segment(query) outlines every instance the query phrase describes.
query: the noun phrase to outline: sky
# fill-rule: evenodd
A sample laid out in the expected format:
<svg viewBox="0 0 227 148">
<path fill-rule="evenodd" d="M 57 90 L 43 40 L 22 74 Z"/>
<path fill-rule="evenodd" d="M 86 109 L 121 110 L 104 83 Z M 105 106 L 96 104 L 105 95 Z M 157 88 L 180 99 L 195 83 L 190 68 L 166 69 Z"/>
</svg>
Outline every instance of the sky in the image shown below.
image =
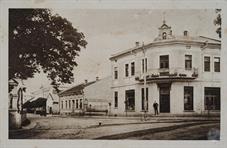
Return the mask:
<svg viewBox="0 0 227 148">
<path fill-rule="evenodd" d="M 198 36 L 200 35 L 217 39 L 219 38 L 215 31 L 217 26 L 214 26 L 213 21 L 216 17 L 215 10 L 211 9 L 184 10 L 184 9 L 161 10 L 137 9 L 52 9 L 53 13 L 57 13 L 71 22 L 75 28 L 77 28 L 79 32 L 83 32 L 85 36 L 85 39 L 88 43 L 86 49 L 82 49 L 79 57 L 77 57 L 78 66 L 74 70 L 74 85 L 84 82 L 84 80 L 93 81 L 96 77 L 103 78 L 111 75 L 111 67 L 109 57 L 115 53 L 135 46 L 136 41 L 147 43 L 151 43 L 158 34 L 158 29 L 162 24 L 164 18 L 167 25 L 172 26 L 173 35 L 182 35 L 184 30 L 189 31 L 189 36 Z M 38 89 L 42 86 L 50 86 L 50 81 L 47 79 L 45 74 L 41 73 L 42 74 L 36 74 L 34 78 L 29 79 L 25 81 L 26 86 L 28 86 L 28 91 L 33 91 Z"/>
</svg>

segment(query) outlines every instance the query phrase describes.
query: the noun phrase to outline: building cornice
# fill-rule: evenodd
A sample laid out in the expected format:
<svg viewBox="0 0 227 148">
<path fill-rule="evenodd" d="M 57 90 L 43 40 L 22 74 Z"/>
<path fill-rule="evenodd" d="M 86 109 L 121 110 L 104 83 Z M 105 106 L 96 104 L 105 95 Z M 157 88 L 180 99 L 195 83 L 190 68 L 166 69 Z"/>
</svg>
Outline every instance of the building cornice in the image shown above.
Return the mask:
<svg viewBox="0 0 227 148">
<path fill-rule="evenodd" d="M 111 60 L 115 60 L 115 59 L 120 57 L 123 56 L 140 51 L 141 50 L 159 46 L 160 47 L 168 45 L 173 45 L 177 44 L 184 45 L 192 45 L 200 47 L 202 50 L 204 45 L 207 48 L 211 48 L 211 49 L 215 48 L 220 49 L 221 47 L 221 42 L 218 40 L 210 38 L 204 37 L 203 38 L 211 40 L 215 41 L 214 42 L 200 41 L 191 40 L 185 39 L 174 39 L 166 40 L 156 41 L 145 45 L 132 48 L 128 49 L 112 55 L 109 59 Z"/>
</svg>

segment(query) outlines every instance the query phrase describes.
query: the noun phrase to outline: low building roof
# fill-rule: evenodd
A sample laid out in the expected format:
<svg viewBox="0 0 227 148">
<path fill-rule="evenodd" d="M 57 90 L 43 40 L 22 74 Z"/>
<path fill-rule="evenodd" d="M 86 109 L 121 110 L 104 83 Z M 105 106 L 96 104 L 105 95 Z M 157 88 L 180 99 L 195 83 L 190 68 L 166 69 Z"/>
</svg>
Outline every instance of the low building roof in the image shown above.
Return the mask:
<svg viewBox="0 0 227 148">
<path fill-rule="evenodd" d="M 83 83 L 72 87 L 63 91 L 58 94 L 61 98 L 63 96 L 78 95 L 82 95 L 83 94 L 83 90 L 85 87 L 90 85 L 96 82 L 97 81 L 93 81 L 91 82 Z"/>
<path fill-rule="evenodd" d="M 45 98 L 40 98 L 42 97 L 38 98 L 35 100 L 30 102 L 30 101 L 25 102 L 23 105 L 24 108 L 32 108 L 45 107 L 46 105 L 46 103 L 47 99 Z"/>
</svg>

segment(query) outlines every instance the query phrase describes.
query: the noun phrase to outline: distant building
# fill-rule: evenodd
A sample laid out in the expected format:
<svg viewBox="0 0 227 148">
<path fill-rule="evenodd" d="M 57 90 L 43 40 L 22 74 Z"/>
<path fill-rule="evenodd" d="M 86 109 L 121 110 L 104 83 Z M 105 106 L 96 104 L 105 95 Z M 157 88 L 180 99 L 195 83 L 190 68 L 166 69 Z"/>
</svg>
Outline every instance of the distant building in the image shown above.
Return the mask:
<svg viewBox="0 0 227 148">
<path fill-rule="evenodd" d="M 35 91 L 30 94 L 32 94 L 32 98 L 28 101 L 32 102 L 33 100 L 33 102 L 37 100 L 42 100 L 40 101 L 37 102 L 43 102 L 45 105 L 45 109 L 46 113 L 51 114 L 55 114 L 59 113 L 59 97 L 56 91 L 53 87 L 45 87 L 41 86 L 40 89 Z M 61 87 L 59 89 L 61 90 L 65 88 Z M 43 101 L 45 98 L 46 102 L 44 101 Z"/>
<path fill-rule="evenodd" d="M 29 100 L 23 104 L 23 108 L 25 108 L 27 113 L 33 113 L 42 115 L 46 116 L 47 112 L 47 99 L 45 98 L 40 97 L 38 98 L 37 98 Z"/>
<path fill-rule="evenodd" d="M 209 111 L 216 113 L 220 113 L 221 69 L 220 70 L 221 58 L 221 42 L 218 40 L 201 36 L 192 37 L 188 31 L 183 31 L 181 36 L 175 36 L 170 27 L 164 21 L 162 25 L 159 29 L 158 37 L 155 38 L 154 41 L 148 44 L 142 44 L 136 43 L 135 47 L 122 51 L 111 56 L 112 82 L 112 96 L 113 100 L 112 111 L 115 114 L 137 114 L 146 111 L 152 114 L 154 113 L 153 104 L 155 100 L 159 105 L 159 109 L 160 113 L 183 114 L 203 114 Z"/>
<path fill-rule="evenodd" d="M 75 86 L 59 93 L 60 101 L 60 113 L 63 114 L 74 114 L 88 112 L 108 112 L 109 107 L 111 100 L 111 89 L 110 91 L 111 83 L 111 79 L 110 77 L 102 79 L 98 79 L 98 76 L 95 81 L 88 82 L 86 79 L 84 83 Z"/>
<path fill-rule="evenodd" d="M 95 83 L 95 81 L 89 82 L 86 79 L 84 83 L 83 83 L 70 88 L 63 91 L 58 94 L 60 99 L 60 114 L 66 114 L 77 113 L 81 113 L 84 109 L 84 91 L 83 93 L 84 87 L 85 87 L 90 85 L 94 83 Z"/>
</svg>

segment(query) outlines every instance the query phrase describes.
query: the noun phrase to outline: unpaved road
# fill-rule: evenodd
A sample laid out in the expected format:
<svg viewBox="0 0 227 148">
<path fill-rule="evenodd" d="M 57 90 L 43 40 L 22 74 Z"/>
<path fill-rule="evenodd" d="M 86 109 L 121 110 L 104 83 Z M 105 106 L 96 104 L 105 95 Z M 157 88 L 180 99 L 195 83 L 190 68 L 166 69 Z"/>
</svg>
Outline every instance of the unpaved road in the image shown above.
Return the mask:
<svg viewBox="0 0 227 148">
<path fill-rule="evenodd" d="M 80 118 L 64 117 L 66 118 L 58 117 L 48 117 L 30 116 L 31 124 L 28 126 L 20 130 L 9 130 L 9 138 L 12 139 L 144 139 L 142 140 L 149 139 L 161 140 L 182 139 L 207 139 L 207 134 L 210 129 L 220 129 L 220 125 L 218 120 L 212 121 L 203 121 L 189 120 L 187 121 L 178 119 L 172 120 L 154 120 L 142 121 L 133 118 L 129 119 L 125 119 L 97 118 Z M 101 122 L 102 126 L 98 126 L 99 122 Z"/>
</svg>

